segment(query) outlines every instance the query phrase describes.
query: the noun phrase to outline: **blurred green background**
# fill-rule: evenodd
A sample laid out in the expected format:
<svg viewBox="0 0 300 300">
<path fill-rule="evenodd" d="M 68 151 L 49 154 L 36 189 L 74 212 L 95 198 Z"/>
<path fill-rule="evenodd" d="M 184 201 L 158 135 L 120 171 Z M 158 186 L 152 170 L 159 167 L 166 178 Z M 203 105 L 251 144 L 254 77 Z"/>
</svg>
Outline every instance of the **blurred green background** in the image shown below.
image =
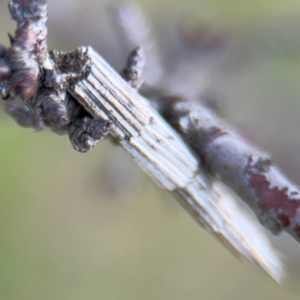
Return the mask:
<svg viewBox="0 0 300 300">
<path fill-rule="evenodd" d="M 289 275 L 284 286 L 278 286 L 257 267 L 239 261 L 193 221 L 169 195 L 154 184 L 121 149 L 104 140 L 87 155 L 76 153 L 71 147 L 67 138 L 57 136 L 48 131 L 39 133 L 19 127 L 1 111 L 0 116 L 0 299 L 6 300 L 129 299 L 232 299 L 300 299 L 300 247 L 285 234 L 272 239 L 285 258 Z M 222 62 L 207 70 L 199 69 L 194 76 L 205 77 L 209 74 L 207 89 L 225 96 L 227 108 L 226 116 L 253 142 L 270 152 L 279 166 L 299 185 L 300 119 L 300 4 L 299 0 L 225 0 L 147 1 L 138 2 L 159 29 L 158 38 L 162 47 L 171 48 L 166 35 L 176 20 L 183 19 L 193 23 L 204 23 L 228 31 L 235 41 Z M 118 68 L 122 65 L 115 48 L 116 43 L 109 34 L 108 22 L 102 1 L 50 0 L 49 5 L 49 44 L 51 48 L 70 49 L 82 44 L 91 44 Z M 0 40 L 7 45 L 6 31 L 14 32 L 14 24 L 9 19 L 5 0 L 0 2 Z"/>
</svg>

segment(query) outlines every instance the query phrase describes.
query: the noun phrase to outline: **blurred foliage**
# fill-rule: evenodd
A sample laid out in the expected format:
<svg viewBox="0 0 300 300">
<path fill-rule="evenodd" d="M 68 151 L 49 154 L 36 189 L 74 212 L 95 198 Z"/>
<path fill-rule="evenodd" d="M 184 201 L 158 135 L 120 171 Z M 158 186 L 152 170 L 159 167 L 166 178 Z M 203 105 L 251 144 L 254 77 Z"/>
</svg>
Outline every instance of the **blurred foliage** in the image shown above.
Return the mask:
<svg viewBox="0 0 300 300">
<path fill-rule="evenodd" d="M 167 193 L 161 190 L 145 176 L 122 150 L 106 141 L 100 143 L 97 148 L 85 155 L 79 154 L 72 150 L 66 137 L 59 137 L 49 132 L 35 133 L 31 130 L 21 129 L 1 112 L 0 124 L 0 299 L 10 300 L 125 299 L 245 299 L 299 299 L 300 291 L 297 282 L 300 276 L 299 246 L 285 236 L 273 240 L 286 255 L 288 264 L 292 265 L 287 286 L 279 287 L 259 269 L 247 263 L 242 264 L 217 242 L 195 224 Z M 298 183 L 300 142 L 298 131 L 299 126 L 300 94 L 299 82 L 300 68 L 300 2 L 296 0 L 225 0 L 154 1 L 140 1 L 143 8 L 154 18 L 178 16 L 200 22 L 204 21 L 226 27 L 239 35 L 239 41 L 228 58 L 212 76 L 210 87 L 228 98 L 228 116 L 248 138 L 271 151 L 279 165 Z M 82 43 L 90 43 L 101 49 L 109 37 L 96 41 L 103 15 L 103 3 L 99 1 L 65 1 L 51 0 L 50 5 L 49 25 L 51 46 L 63 49 Z M 5 0 L 0 2 L 0 41 L 7 41 L 5 32 L 14 28 L 8 17 Z M 77 36 L 79 28 L 91 34 Z M 109 50 L 103 50 L 108 56 Z"/>
</svg>

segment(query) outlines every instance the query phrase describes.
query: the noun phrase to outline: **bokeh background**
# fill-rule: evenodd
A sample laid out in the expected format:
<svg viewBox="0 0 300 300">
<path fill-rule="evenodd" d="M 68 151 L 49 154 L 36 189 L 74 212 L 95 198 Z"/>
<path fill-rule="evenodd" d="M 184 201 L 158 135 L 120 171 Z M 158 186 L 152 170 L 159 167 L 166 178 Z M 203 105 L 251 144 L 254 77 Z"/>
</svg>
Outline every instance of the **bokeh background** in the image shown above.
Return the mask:
<svg viewBox="0 0 300 300">
<path fill-rule="evenodd" d="M 119 147 L 104 141 L 86 155 L 75 153 L 66 137 L 57 136 L 48 131 L 39 133 L 19 127 L 1 111 L 0 116 L 0 300 L 37 300 L 152 299 L 245 299 L 300 299 L 300 246 L 285 234 L 271 240 L 283 254 L 287 267 L 288 276 L 284 286 L 277 285 L 259 268 L 238 260 L 192 220 L 171 196 L 154 184 Z M 178 78 L 182 78 L 183 86 L 188 77 L 192 88 L 203 89 L 224 99 L 225 106 L 224 115 L 251 141 L 271 153 L 275 161 L 296 184 L 300 185 L 300 139 L 299 135 L 300 121 L 300 0 L 172 0 L 139 0 L 139 4 L 152 21 L 166 69 L 172 70 L 175 61 L 180 58 L 187 63 L 192 56 L 194 68 L 188 68 L 189 74 L 178 73 L 174 89 L 178 87 Z M 49 47 L 68 50 L 78 45 L 92 45 L 119 70 L 122 66 L 124 59 L 109 25 L 109 18 L 103 1 L 50 0 L 49 5 Z M 7 31 L 13 32 L 15 24 L 10 21 L 5 0 L 0 1 L 0 41 L 8 46 Z M 178 27 L 188 34 L 184 42 L 178 36 Z"/>
</svg>

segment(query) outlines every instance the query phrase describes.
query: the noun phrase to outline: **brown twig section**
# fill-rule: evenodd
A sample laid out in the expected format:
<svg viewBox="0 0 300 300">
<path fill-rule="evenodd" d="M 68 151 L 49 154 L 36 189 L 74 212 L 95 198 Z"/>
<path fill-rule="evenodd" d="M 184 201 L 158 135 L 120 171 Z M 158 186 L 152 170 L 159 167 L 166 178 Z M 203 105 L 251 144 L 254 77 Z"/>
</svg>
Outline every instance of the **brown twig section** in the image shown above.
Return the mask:
<svg viewBox="0 0 300 300">
<path fill-rule="evenodd" d="M 68 85 L 84 75 L 83 59 L 81 63 L 82 70 L 76 69 L 77 65 L 72 56 L 64 56 L 54 51 L 47 52 L 47 33 L 46 23 L 47 17 L 47 0 L 11 0 L 8 5 L 11 16 L 17 24 L 15 36 L 9 35 L 11 47 L 6 50 L 2 45 L 0 53 L 0 93 L 4 101 L 3 105 L 6 111 L 16 120 L 19 125 L 26 127 L 32 127 L 38 130 L 48 127 L 58 134 L 68 134 L 73 148 L 80 152 L 86 152 L 96 145 L 98 141 L 107 135 L 112 126 L 112 121 L 92 118 L 67 92 Z M 67 66 L 69 72 L 64 72 Z"/>
<path fill-rule="evenodd" d="M 47 19 L 47 6 L 46 1 L 42 0 L 36 1 L 20 1 L 10 1 L 8 5 L 12 19 L 17 23 L 17 28 L 14 36 L 9 34 L 9 38 L 11 46 L 8 50 L 1 45 L 0 58 L 0 93 L 2 98 L 10 101 L 4 101 L 3 105 L 5 109 L 16 121 L 20 125 L 26 127 L 32 127 L 38 130 L 44 129 L 45 125 L 35 112 L 24 103 L 37 93 L 39 84 L 39 79 L 40 73 L 39 64 L 43 63 L 47 55 L 47 44 L 46 40 L 47 34 L 47 29 L 45 24 Z"/>
<path fill-rule="evenodd" d="M 138 51 L 134 52 L 127 65 L 127 82 L 117 73 L 91 48 L 79 48 L 72 52 L 62 53 L 54 51 L 44 53 L 45 46 L 41 46 L 46 38 L 39 40 L 39 32 L 43 32 L 44 22 L 38 20 L 46 15 L 44 10 L 40 17 L 37 12 L 46 5 L 46 0 L 10 0 L 10 9 L 13 19 L 18 22 L 18 28 L 10 49 L 0 50 L 3 62 L 7 64 L 8 71 L 0 65 L 0 75 L 2 90 L 8 103 L 18 100 L 36 119 L 59 133 L 67 132 L 74 148 L 85 153 L 110 131 L 115 139 L 158 184 L 172 193 L 195 220 L 214 235 L 238 255 L 258 264 L 268 272 L 275 280 L 280 281 L 283 276 L 283 268 L 280 260 L 260 228 L 250 216 L 236 205 L 230 192 L 221 183 L 211 182 L 201 170 L 200 151 L 197 157 L 190 149 L 187 142 L 194 143 L 188 138 L 183 139 L 134 88 L 140 85 L 143 60 Z M 258 182 L 262 173 L 256 170 L 257 166 L 254 161 L 248 161 L 251 184 L 257 188 L 257 193 L 264 190 L 259 188 L 265 181 Z M 28 89 L 27 78 L 33 74 L 38 81 L 33 90 Z M 223 131 L 213 130 L 209 136 L 212 141 L 220 139 L 224 135 Z M 10 54 L 15 48 L 20 55 L 14 60 Z M 31 20 L 23 20 L 22 15 L 26 16 L 31 13 L 35 17 Z M 14 75 L 22 72 L 23 80 L 14 80 Z M 33 20 L 40 24 L 41 30 L 34 29 Z M 266 161 L 261 160 L 261 168 L 267 168 Z M 218 154 L 218 148 L 216 144 L 211 151 Z M 181 111 L 177 117 L 183 121 Z M 39 69 L 36 76 L 36 65 Z"/>
<path fill-rule="evenodd" d="M 248 143 L 231 128 L 212 113 L 197 102 L 186 101 L 182 99 L 173 97 L 162 100 L 162 112 L 167 119 L 182 133 L 184 137 L 202 160 L 202 166 L 215 178 L 222 181 L 227 185 L 249 205 L 253 209 L 261 223 L 274 234 L 277 234 L 283 230 L 290 234 L 298 241 L 300 241 L 300 194 L 299 189 L 284 176 L 279 169 L 274 166 L 268 154 L 262 152 L 256 149 Z"/>
</svg>

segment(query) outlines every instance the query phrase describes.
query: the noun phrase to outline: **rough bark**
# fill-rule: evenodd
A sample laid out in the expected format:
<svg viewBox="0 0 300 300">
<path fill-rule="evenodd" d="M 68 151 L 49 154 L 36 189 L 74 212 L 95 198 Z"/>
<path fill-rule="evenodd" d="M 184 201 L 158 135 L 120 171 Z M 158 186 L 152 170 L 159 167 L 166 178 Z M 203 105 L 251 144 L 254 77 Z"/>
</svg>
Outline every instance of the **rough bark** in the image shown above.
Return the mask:
<svg viewBox="0 0 300 300">
<path fill-rule="evenodd" d="M 61 53 L 54 51 L 47 51 L 45 22 L 47 13 L 45 0 L 11 0 L 9 6 L 12 17 L 17 23 L 16 37 L 11 37 L 11 48 L 0 47 L 0 87 L 6 108 L 20 124 L 37 128 L 48 126 L 58 133 L 68 133 L 73 146 L 77 151 L 86 152 L 110 131 L 111 135 L 159 185 L 172 193 L 195 220 L 213 234 L 238 255 L 260 265 L 274 278 L 279 281 L 283 275 L 282 264 L 277 254 L 260 228 L 250 216 L 235 204 L 234 196 L 228 187 L 235 191 L 241 198 L 245 199 L 264 225 L 274 233 L 284 229 L 299 241 L 299 194 L 296 188 L 275 168 L 271 164 L 269 158 L 248 144 L 213 115 L 200 105 L 176 98 L 160 99 L 158 106 L 166 118 L 165 120 L 135 88 L 140 86 L 143 61 L 138 52 L 129 58 L 123 78 L 117 73 L 90 47 L 78 49 L 68 53 Z"/>
</svg>

